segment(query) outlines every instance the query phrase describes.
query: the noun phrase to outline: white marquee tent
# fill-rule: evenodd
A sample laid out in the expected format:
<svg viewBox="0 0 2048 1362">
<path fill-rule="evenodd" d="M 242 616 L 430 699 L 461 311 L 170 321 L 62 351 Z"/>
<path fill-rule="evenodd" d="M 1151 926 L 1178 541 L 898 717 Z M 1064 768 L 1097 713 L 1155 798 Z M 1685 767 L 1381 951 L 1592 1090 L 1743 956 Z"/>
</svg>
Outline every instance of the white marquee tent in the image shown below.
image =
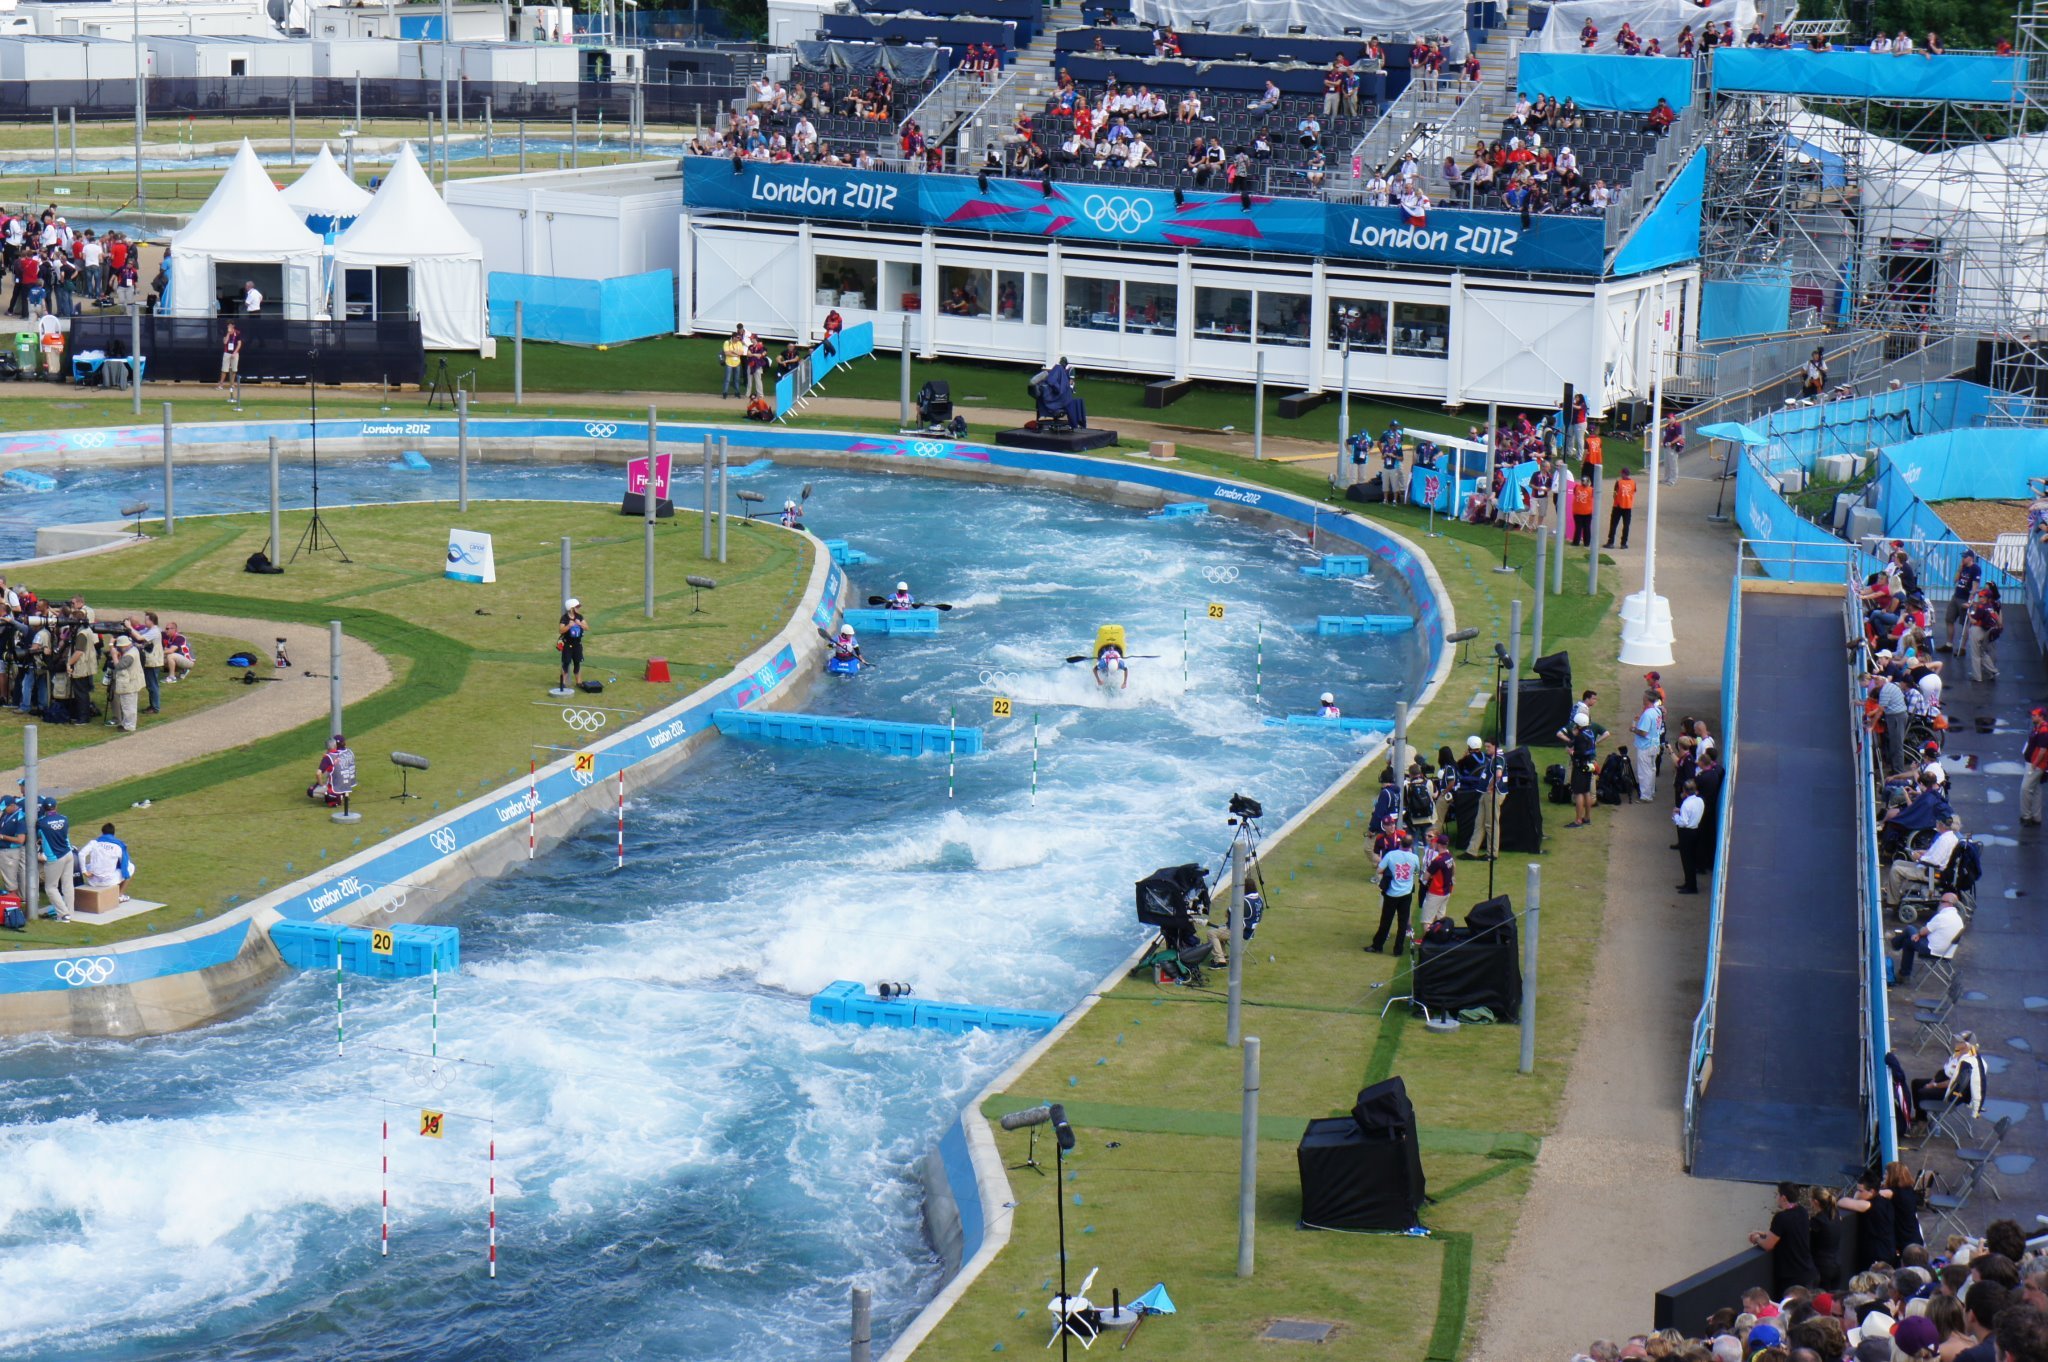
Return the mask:
<svg viewBox="0 0 2048 1362">
<path fill-rule="evenodd" d="M 336 161 L 324 143 L 317 156 L 298 180 L 281 192 L 283 199 L 312 231 L 321 232 L 345 230 L 370 202 L 373 195 L 353 181 Z"/>
<path fill-rule="evenodd" d="M 407 144 L 369 204 L 334 244 L 335 268 L 351 314 L 367 303 L 374 312 L 387 314 L 409 310 L 418 316 L 426 349 L 480 349 L 486 332 L 483 248 L 446 205 Z"/>
<path fill-rule="evenodd" d="M 1960 321 L 1993 330 L 2004 326 L 2033 327 L 2048 319 L 2048 210 L 2039 187 L 2048 183 L 2048 133 L 1969 145 L 1945 152 L 1905 156 L 1888 165 L 1864 170 L 1862 204 L 1867 238 L 1875 243 L 1921 240 L 1937 243 L 1946 276 L 1940 283 Z"/>
<path fill-rule="evenodd" d="M 171 235 L 170 316 L 193 317 L 214 316 L 221 296 L 239 297 L 243 281 L 254 281 L 265 296 L 264 313 L 294 319 L 311 319 L 318 304 L 323 244 L 285 202 L 246 139 L 212 195 L 184 228 Z"/>
</svg>

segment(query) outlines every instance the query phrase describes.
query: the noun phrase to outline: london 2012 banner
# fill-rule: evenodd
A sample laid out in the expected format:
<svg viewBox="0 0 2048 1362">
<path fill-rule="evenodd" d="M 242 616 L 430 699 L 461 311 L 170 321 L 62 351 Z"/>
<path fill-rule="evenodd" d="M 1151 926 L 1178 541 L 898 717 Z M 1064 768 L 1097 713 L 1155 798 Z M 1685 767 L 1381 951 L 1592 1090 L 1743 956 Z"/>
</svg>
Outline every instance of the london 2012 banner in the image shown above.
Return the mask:
<svg viewBox="0 0 2048 1362">
<path fill-rule="evenodd" d="M 910 175 L 815 166 L 745 163 L 736 174 L 732 161 L 691 157 L 684 162 L 686 207 L 693 210 L 942 228 L 1050 239 L 1124 242 L 1186 248 L 1333 257 L 1466 268 L 1598 275 L 1604 266 L 1605 231 L 1603 218 L 1545 215 L 1524 224 L 1516 213 L 1431 209 L 1420 223 L 1408 220 L 1400 209 L 1325 203 L 1315 199 L 1251 195 L 1249 205 L 1236 194 L 1182 193 L 1091 184 L 1084 180 L 1041 182 L 948 175 Z"/>
</svg>

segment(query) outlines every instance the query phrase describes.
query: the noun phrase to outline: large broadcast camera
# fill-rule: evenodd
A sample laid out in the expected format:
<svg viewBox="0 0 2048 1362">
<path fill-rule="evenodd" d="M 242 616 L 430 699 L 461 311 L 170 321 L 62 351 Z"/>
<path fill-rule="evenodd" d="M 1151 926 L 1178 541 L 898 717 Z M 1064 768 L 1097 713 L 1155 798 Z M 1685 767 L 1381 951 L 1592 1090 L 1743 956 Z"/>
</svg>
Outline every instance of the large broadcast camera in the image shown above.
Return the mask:
<svg viewBox="0 0 2048 1362">
<path fill-rule="evenodd" d="M 1211 905 L 1206 876 L 1200 864 L 1190 863 L 1178 866 L 1161 868 L 1136 884 L 1136 915 L 1140 923 L 1157 929 L 1159 936 L 1138 967 L 1157 969 L 1161 978 L 1198 985 L 1202 983 L 1201 967 L 1212 957 L 1214 947 L 1202 940 L 1196 923 L 1206 921 Z"/>
<path fill-rule="evenodd" d="M 1263 817 L 1263 808 L 1259 801 L 1239 793 L 1233 793 L 1229 800 L 1228 811 L 1233 820 L 1242 819 L 1256 820 Z"/>
</svg>

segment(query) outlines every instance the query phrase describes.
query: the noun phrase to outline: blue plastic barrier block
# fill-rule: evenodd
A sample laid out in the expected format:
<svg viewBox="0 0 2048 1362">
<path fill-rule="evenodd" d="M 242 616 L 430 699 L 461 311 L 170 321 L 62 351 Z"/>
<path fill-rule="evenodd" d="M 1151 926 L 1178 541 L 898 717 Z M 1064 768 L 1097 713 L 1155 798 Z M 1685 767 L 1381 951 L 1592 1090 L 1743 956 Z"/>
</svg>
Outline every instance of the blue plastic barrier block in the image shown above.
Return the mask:
<svg viewBox="0 0 2048 1362">
<path fill-rule="evenodd" d="M 1046 1011 L 990 1008 L 985 1010 L 982 1025 L 984 1029 L 997 1032 L 1018 1031 L 1047 1031 L 1056 1026 L 1064 1018 L 1062 1013 Z"/>
<path fill-rule="evenodd" d="M 888 636 L 928 636 L 940 633 L 941 612 L 934 609 L 894 610 L 882 608 L 855 608 L 844 611 L 844 621 L 857 630 Z"/>
<path fill-rule="evenodd" d="M 984 1027 L 988 1009 L 964 1004 L 936 1002 L 918 1002 L 915 1007 L 915 1025 L 920 1029 L 930 1029 L 952 1034 L 963 1034 Z"/>
<path fill-rule="evenodd" d="M 814 1020 L 841 1022 L 846 1021 L 845 1012 L 847 999 L 866 996 L 864 986 L 858 982 L 848 981 L 836 981 L 811 999 L 810 1014 Z"/>
<path fill-rule="evenodd" d="M 387 467 L 395 471 L 415 471 L 420 472 L 431 471 L 431 463 L 418 451 L 409 450 L 404 452 L 399 460 L 392 461 Z"/>
<path fill-rule="evenodd" d="M 1332 578 L 1351 578 L 1371 575 L 1373 559 L 1366 555 L 1329 555 L 1318 565 L 1303 565 L 1299 570 L 1304 575 Z"/>
<path fill-rule="evenodd" d="M 760 458 L 743 465 L 728 468 L 727 477 L 738 478 L 757 476 L 773 469 L 776 465 L 771 458 Z"/>
<path fill-rule="evenodd" d="M 947 753 L 949 745 L 956 756 L 980 755 L 984 736 L 979 727 L 959 727 L 949 730 L 946 725 L 836 718 L 779 712 L 756 712 L 726 709 L 714 711 L 713 722 L 722 735 L 746 740 L 805 746 L 843 746 L 880 754 L 912 756 Z"/>
<path fill-rule="evenodd" d="M 1149 513 L 1148 518 L 1155 519 L 1174 519 L 1205 515 L 1209 510 L 1208 504 L 1201 502 L 1186 502 L 1184 503 L 1173 503 L 1160 507 Z"/>
<path fill-rule="evenodd" d="M 39 493 L 55 491 L 57 484 L 53 476 L 32 470 L 16 468 L 8 470 L 0 479 L 8 484 L 26 491 Z"/>
<path fill-rule="evenodd" d="M 1320 636 L 1347 636 L 1404 632 L 1414 627 L 1413 617 L 1395 615 L 1346 616 L 1318 615 L 1317 631 Z"/>
<path fill-rule="evenodd" d="M 875 561 L 871 556 L 860 550 L 850 547 L 847 541 L 840 539 L 828 539 L 823 542 L 833 562 L 843 567 L 865 565 Z"/>
<path fill-rule="evenodd" d="M 858 997 L 850 996 L 845 998 L 843 1020 L 850 1024 L 895 1029 L 912 1029 L 915 1023 L 916 1005 L 907 999 L 881 999 L 863 995 Z"/>
<path fill-rule="evenodd" d="M 332 971 L 340 937 L 345 929 L 336 924 L 285 920 L 274 924 L 269 931 L 270 940 L 287 964 L 295 968 Z"/>
</svg>

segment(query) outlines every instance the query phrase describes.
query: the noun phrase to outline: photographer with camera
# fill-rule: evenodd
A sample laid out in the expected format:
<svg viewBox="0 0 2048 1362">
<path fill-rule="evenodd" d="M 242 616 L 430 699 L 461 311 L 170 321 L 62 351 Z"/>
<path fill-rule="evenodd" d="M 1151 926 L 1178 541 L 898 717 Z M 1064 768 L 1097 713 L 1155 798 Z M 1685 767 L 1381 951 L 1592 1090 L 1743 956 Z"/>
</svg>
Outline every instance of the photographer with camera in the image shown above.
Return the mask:
<svg viewBox="0 0 2048 1362">
<path fill-rule="evenodd" d="M 112 699 L 108 722 L 123 732 L 134 732 L 137 724 L 138 698 L 145 688 L 144 667 L 135 640 L 125 632 L 114 637 L 110 689 Z"/>
</svg>

